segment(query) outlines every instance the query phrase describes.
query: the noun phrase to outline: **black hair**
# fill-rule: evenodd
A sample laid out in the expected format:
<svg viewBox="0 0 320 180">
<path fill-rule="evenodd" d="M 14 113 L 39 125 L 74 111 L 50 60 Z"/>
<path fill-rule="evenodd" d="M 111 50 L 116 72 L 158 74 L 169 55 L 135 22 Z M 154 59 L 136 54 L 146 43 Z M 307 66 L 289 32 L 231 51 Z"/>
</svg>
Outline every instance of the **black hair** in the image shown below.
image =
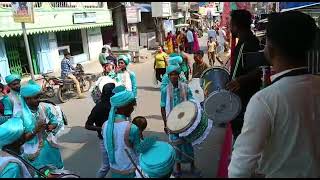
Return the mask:
<svg viewBox="0 0 320 180">
<path fill-rule="evenodd" d="M 110 98 L 115 94 L 112 92 L 115 87 L 115 84 L 113 83 L 108 83 L 104 85 L 101 93 L 101 100 L 106 102 L 110 103 Z"/>
<path fill-rule="evenodd" d="M 200 51 L 195 52 L 195 55 L 200 55 L 202 58 L 204 56 L 204 52 L 202 50 L 198 50 Z"/>
<path fill-rule="evenodd" d="M 147 125 L 147 121 L 145 117 L 141 116 L 139 116 L 135 117 L 132 121 L 132 123 L 136 125 L 139 129 L 143 131 L 144 130 L 146 129 Z M 138 122 L 138 120 L 144 120 L 142 121 Z M 139 123 L 141 122 L 142 124 Z M 140 127 L 141 126 L 143 127 Z"/>
<path fill-rule="evenodd" d="M 102 53 L 103 52 L 107 50 L 104 46 L 102 49 Z"/>
<path fill-rule="evenodd" d="M 301 60 L 301 59 L 305 60 L 307 51 L 311 49 L 316 35 L 317 27 L 314 19 L 310 16 L 301 12 L 297 11 L 288 11 L 290 12 L 277 13 L 271 14 L 268 18 L 268 22 L 266 36 L 269 41 L 280 51 L 281 51 L 282 55 L 286 56 L 292 60 Z"/>
<path fill-rule="evenodd" d="M 71 55 L 69 51 L 65 50 L 67 51 L 64 51 L 64 56 Z"/>
<path fill-rule="evenodd" d="M 233 10 L 231 13 L 231 23 L 232 23 L 239 27 L 246 29 L 250 29 L 250 25 L 252 24 L 252 16 L 250 12 L 246 10 Z"/>
</svg>

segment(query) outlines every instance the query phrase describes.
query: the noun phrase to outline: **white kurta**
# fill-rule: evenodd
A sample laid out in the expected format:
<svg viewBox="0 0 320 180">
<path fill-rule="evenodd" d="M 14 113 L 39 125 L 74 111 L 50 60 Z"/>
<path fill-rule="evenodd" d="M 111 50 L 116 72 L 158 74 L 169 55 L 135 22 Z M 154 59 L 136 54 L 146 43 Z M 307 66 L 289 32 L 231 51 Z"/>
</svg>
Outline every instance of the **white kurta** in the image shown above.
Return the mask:
<svg viewBox="0 0 320 180">
<path fill-rule="evenodd" d="M 231 162 L 229 166 L 229 177 L 249 177 L 257 171 L 269 177 L 320 177 L 320 102 L 320 77 L 313 75 L 301 75 L 297 76 L 284 77 L 270 86 L 260 91 L 253 96 L 248 104 L 244 119 L 244 124 L 241 133 L 235 143 L 234 149 Z M 273 76 L 278 76 L 286 72 L 282 72 Z"/>
</svg>

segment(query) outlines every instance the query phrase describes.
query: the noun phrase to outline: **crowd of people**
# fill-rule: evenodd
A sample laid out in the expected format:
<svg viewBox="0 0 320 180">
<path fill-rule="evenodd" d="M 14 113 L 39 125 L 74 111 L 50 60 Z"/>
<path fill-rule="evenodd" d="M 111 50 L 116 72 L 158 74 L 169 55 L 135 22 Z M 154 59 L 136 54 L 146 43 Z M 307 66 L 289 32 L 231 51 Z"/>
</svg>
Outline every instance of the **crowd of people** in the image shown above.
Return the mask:
<svg viewBox="0 0 320 180">
<path fill-rule="evenodd" d="M 254 177 L 258 174 L 268 177 L 320 177 L 320 134 L 318 130 L 320 109 L 319 102 L 320 77 L 308 73 L 306 53 L 312 46 L 317 27 L 314 20 L 309 16 L 298 11 L 270 14 L 267 30 L 267 43 L 263 53 L 276 74 L 271 77 L 273 83 L 261 90 L 261 72 L 258 67 L 245 63 L 240 63 L 240 55 L 251 52 L 260 52 L 263 48 L 250 29 L 252 15 L 247 10 L 233 10 L 231 14 L 230 28 L 232 35 L 238 39 L 232 58 L 224 30 L 214 26 L 207 39 L 209 63 L 213 67 L 216 60 L 223 66 L 230 61 L 230 82 L 226 84 L 226 89 L 238 95 L 242 103 L 242 109 L 239 115 L 231 121 L 234 143 L 228 174 L 232 177 Z M 210 67 L 204 60 L 204 51 L 200 50 L 198 37 L 192 28 L 177 33 L 177 38 L 170 32 L 167 37 L 167 51 L 160 45 L 154 57 L 154 67 L 156 79 L 160 82 L 160 108 L 164 126 L 164 132 L 169 135 L 168 142 L 160 141 L 155 137 L 144 137 L 143 132 L 148 125 L 147 118 L 140 116 L 130 119 L 137 102 L 137 83 L 135 73 L 128 69 L 131 59 L 129 53 L 115 57 L 108 46 L 104 47 L 98 59 L 104 72 L 90 91 L 95 104 L 84 127 L 97 132 L 103 159 L 96 177 L 103 178 L 111 171 L 111 178 L 125 178 L 142 177 L 157 178 L 182 177 L 183 173 L 181 163 L 190 163 L 190 171 L 195 176 L 201 177 L 201 172 L 194 160 L 195 155 L 193 146 L 182 137 L 169 131 L 167 123 L 168 114 L 178 105 L 186 101 L 195 100 L 188 84 L 192 78 L 200 78 L 202 73 Z M 21 160 L 10 153 L 12 151 L 24 158 L 35 168 L 40 169 L 50 165 L 63 170 L 64 165 L 56 139 L 64 126 L 61 110 L 53 104 L 40 102 L 41 86 L 31 80 L 26 85 L 20 86 L 21 78 L 17 75 L 11 74 L 4 79 L 10 88 L 10 93 L 6 94 L 2 100 L 4 111 L 0 121 L 0 177 L 14 178 L 38 177 L 31 172 Z M 62 65 L 62 75 L 71 78 L 72 66 L 69 61 L 71 53 L 66 53 Z M 194 62 L 191 67 L 190 54 L 194 54 Z"/>
</svg>

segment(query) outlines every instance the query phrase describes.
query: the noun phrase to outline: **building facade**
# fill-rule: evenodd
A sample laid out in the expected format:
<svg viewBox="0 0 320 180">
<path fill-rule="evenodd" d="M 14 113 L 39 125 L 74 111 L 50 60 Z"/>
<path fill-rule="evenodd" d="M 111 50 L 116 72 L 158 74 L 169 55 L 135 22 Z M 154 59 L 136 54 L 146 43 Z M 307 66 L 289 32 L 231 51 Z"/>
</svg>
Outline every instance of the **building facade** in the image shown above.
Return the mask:
<svg viewBox="0 0 320 180">
<path fill-rule="evenodd" d="M 34 9 L 34 23 L 30 24 L 26 23 L 26 29 L 31 53 L 33 69 L 36 74 L 60 70 L 60 63 L 63 58 L 64 51 L 67 50 L 72 54 L 72 63 L 76 64 L 87 61 L 97 60 L 103 44 L 101 28 L 113 25 L 112 14 L 108 8 L 106 3 L 98 2 L 38 2 L 33 3 Z M 0 72 L 3 78 L 11 73 L 16 73 L 22 75 L 30 73 L 21 28 L 21 24 L 13 21 L 10 2 L 0 2 L 0 9 Z"/>
</svg>

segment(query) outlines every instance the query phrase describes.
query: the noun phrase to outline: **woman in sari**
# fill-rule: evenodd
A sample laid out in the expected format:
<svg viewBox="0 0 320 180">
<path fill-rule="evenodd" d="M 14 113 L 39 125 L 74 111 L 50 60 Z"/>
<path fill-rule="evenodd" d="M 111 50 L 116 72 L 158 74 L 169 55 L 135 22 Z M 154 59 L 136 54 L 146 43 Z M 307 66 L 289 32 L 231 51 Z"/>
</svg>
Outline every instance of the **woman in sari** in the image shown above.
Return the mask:
<svg viewBox="0 0 320 180">
<path fill-rule="evenodd" d="M 197 32 L 195 32 L 194 28 L 192 31 L 194 39 L 193 53 L 194 52 L 196 52 L 200 50 L 200 47 L 198 37 Z"/>
<path fill-rule="evenodd" d="M 170 54 L 174 52 L 174 46 L 173 48 L 174 44 L 174 38 L 171 31 L 170 32 L 169 31 L 166 39 L 167 49 L 167 54 Z"/>
</svg>

